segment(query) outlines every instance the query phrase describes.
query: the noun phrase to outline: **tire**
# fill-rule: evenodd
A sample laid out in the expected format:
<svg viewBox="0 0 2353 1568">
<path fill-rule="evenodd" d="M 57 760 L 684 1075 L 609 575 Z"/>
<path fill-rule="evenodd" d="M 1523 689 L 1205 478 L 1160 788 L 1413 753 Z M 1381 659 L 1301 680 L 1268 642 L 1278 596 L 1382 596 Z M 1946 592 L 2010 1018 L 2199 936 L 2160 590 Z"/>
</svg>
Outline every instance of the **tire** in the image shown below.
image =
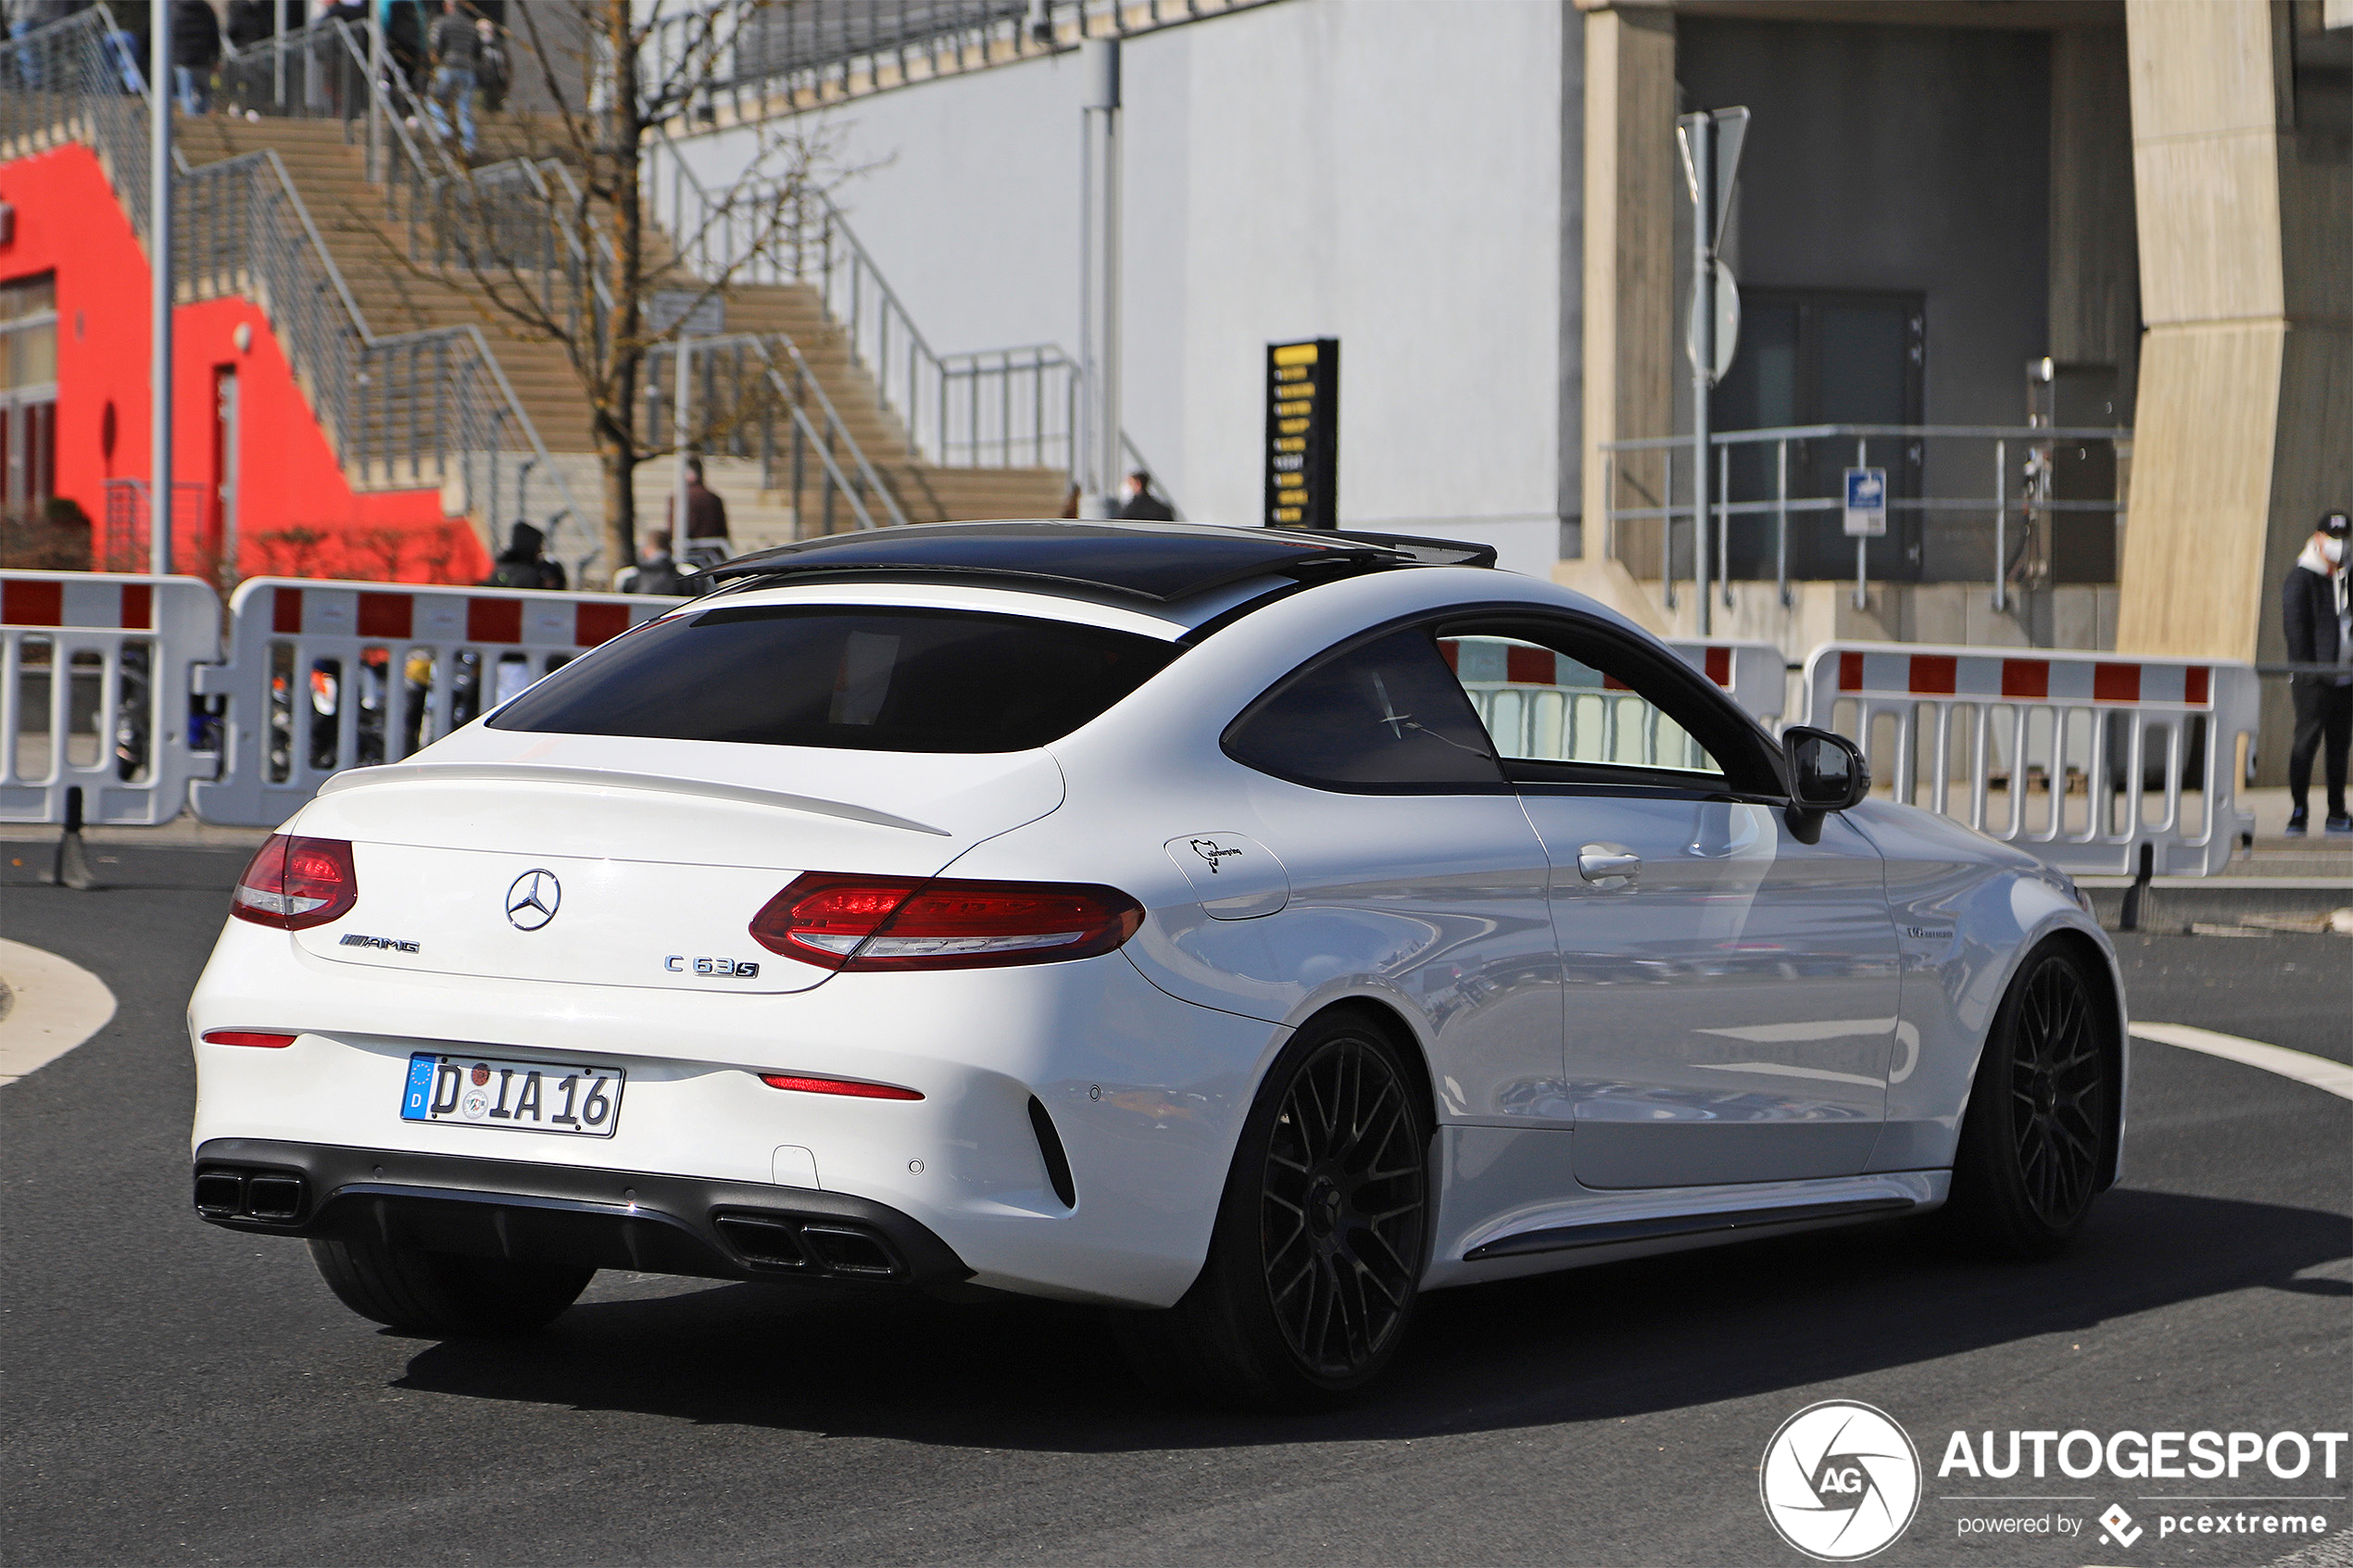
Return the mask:
<svg viewBox="0 0 2353 1568">
<path fill-rule="evenodd" d="M 1300 1411 L 1335 1407 L 1378 1379 L 1393 1359 L 1411 1322 L 1429 1243 L 1431 1127 L 1418 1078 L 1395 1042 L 1357 1015 L 1335 1014 L 1309 1022 L 1278 1055 L 1245 1123 L 1202 1273 L 1174 1310 L 1122 1315 L 1123 1344 L 1147 1383 L 1259 1409 Z"/>
<path fill-rule="evenodd" d="M 2030 954 L 2001 1004 L 1982 1054 L 1963 1123 L 1947 1210 L 1967 1236 L 1998 1255 L 2027 1260 L 2053 1258 L 2066 1249 L 2081 1228 L 2112 1163 L 2117 1085 L 2113 1008 L 2082 960 L 2069 947 L 2046 944 Z"/>
<path fill-rule="evenodd" d="M 376 1240 L 314 1239 L 308 1244 L 319 1273 L 341 1301 L 358 1314 L 397 1330 L 436 1337 L 468 1337 L 517 1334 L 543 1327 L 573 1304 L 594 1276 L 595 1269 L 520 1262 L 422 1250 Z"/>
</svg>

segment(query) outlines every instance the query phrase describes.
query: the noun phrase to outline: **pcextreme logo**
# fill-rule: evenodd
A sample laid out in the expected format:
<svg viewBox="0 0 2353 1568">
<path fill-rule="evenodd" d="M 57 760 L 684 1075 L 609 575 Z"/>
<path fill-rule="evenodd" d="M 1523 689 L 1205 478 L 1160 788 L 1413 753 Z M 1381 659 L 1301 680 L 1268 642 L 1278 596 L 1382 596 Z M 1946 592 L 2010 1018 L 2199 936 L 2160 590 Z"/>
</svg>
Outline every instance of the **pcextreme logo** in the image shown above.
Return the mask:
<svg viewBox="0 0 2353 1568">
<path fill-rule="evenodd" d="M 1788 1545 L 1816 1560 L 1838 1562 L 1857 1561 L 1878 1553 L 1902 1536 L 1912 1521 L 1920 1498 L 1922 1468 L 1917 1450 L 1903 1427 L 1879 1409 L 1855 1401 L 1829 1400 L 1805 1408 L 1786 1421 L 1768 1441 L 1759 1473 L 1760 1496 L 1768 1520 Z"/>
</svg>

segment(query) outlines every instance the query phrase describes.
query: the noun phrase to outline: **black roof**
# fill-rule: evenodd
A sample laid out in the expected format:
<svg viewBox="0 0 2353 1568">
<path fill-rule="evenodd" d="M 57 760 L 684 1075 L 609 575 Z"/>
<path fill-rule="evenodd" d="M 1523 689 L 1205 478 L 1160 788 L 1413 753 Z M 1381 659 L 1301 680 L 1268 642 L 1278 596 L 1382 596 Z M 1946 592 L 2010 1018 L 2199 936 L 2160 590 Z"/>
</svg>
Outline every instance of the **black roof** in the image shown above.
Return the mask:
<svg viewBox="0 0 2353 1568">
<path fill-rule="evenodd" d="M 1165 604 L 1238 582 L 1274 574 L 1305 582 L 1419 564 L 1494 565 L 1492 546 L 1365 533 L 1092 521 L 1027 520 L 907 525 L 820 537 L 739 557 L 700 575 L 705 582 L 876 572 L 1012 578 L 1101 590 Z"/>
</svg>

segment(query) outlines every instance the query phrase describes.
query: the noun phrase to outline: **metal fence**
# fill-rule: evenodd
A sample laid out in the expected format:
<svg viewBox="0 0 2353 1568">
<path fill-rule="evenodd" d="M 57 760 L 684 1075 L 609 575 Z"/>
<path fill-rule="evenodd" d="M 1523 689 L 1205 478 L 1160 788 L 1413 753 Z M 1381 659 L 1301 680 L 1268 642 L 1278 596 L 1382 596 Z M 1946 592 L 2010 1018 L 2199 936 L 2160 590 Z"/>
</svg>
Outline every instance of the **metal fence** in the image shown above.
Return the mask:
<svg viewBox="0 0 2353 1568">
<path fill-rule="evenodd" d="M 1128 36 L 1266 4 L 1273 0 L 767 0 L 762 5 L 713 0 L 661 19 L 641 53 L 641 76 L 661 114 L 698 122 L 758 118 L 785 104 L 809 107 L 902 83 L 1072 48 L 1086 38 Z"/>
<path fill-rule="evenodd" d="M 1666 608 L 1679 607 L 1679 583 L 1690 582 L 1705 612 L 1711 590 L 1728 607 L 1734 580 L 1774 581 L 1785 605 L 1793 578 L 1846 575 L 1825 569 L 1834 552 L 1852 567 L 1858 608 L 1871 577 L 1951 576 L 1956 570 L 1994 584 L 1994 608 L 2006 609 L 2014 592 L 2063 581 L 2112 581 L 2116 528 L 2125 514 L 2118 485 L 2118 448 L 2133 440 L 2130 428 L 1825 424 L 1712 433 L 1709 517 L 1696 517 L 1690 435 L 1602 443 L 1610 554 L 1639 578 L 1661 582 Z M 1838 478 L 1848 467 L 1883 469 L 1887 477 L 1888 543 L 1858 538 L 1829 542 L 1816 526 L 1801 543 L 1792 526 L 1839 519 L 1845 503 Z M 2096 521 L 2096 529 L 2074 525 L 2077 516 Z"/>
</svg>

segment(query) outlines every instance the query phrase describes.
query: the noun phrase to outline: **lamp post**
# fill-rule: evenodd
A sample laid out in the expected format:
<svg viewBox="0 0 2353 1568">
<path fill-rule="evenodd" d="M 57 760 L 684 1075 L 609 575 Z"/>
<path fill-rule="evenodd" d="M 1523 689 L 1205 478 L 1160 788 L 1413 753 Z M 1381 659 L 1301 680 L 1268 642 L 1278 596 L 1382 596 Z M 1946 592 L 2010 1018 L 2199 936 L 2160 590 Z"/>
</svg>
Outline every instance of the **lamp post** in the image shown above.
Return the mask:
<svg viewBox="0 0 2353 1568">
<path fill-rule="evenodd" d="M 1086 391 L 1081 402 L 1084 422 L 1075 466 L 1082 491 L 1081 515 L 1097 518 L 1116 516 L 1119 507 L 1121 343 L 1121 252 L 1120 42 L 1114 38 L 1087 41 L 1082 47 L 1088 94 L 1083 104 L 1081 364 Z"/>
<path fill-rule="evenodd" d="M 173 282 L 171 114 L 171 36 L 170 6 L 157 5 L 151 22 L 148 82 L 151 111 L 149 238 L 151 268 L 151 446 L 149 512 L 148 570 L 158 576 L 172 571 L 172 327 Z"/>
</svg>

